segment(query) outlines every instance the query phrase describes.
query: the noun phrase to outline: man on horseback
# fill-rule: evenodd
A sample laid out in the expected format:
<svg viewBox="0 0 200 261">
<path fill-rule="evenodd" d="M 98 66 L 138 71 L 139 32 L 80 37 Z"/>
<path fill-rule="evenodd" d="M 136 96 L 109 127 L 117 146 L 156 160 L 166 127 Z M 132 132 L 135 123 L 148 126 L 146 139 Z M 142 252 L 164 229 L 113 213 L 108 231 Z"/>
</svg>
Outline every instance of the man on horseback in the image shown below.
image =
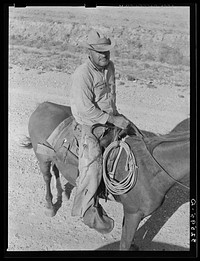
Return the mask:
<svg viewBox="0 0 200 261">
<path fill-rule="evenodd" d="M 85 214 L 89 209 L 98 214 L 100 210 L 104 215 L 105 219 L 102 219 L 102 231 L 107 229 L 109 231 L 111 224 L 110 219 L 106 214 L 98 202 L 96 192 L 102 177 L 102 164 L 103 160 L 102 156 L 102 152 L 98 141 L 105 131 L 104 127 L 97 128 L 94 135 L 92 131 L 92 126 L 99 123 L 102 124 L 109 122 L 122 129 L 126 129 L 130 122 L 130 121 L 118 113 L 116 106 L 115 68 L 113 63 L 110 59 L 110 51 L 114 46 L 114 41 L 106 37 L 101 33 L 93 30 L 89 33 L 87 42 L 83 44 L 89 51 L 89 55 L 88 60 L 77 68 L 72 76 L 72 80 L 70 100 L 72 113 L 78 125 L 81 125 L 81 140 L 79 146 L 79 176 L 76 182 L 77 184 L 77 188 L 72 211 L 72 215 L 84 217 Z"/>
</svg>

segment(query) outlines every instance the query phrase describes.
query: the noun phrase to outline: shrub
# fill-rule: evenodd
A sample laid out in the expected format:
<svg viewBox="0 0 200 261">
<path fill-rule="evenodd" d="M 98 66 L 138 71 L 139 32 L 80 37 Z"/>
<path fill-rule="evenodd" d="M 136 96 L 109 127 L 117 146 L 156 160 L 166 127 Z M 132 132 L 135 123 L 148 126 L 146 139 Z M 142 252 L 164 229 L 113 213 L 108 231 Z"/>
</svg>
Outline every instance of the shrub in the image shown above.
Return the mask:
<svg viewBox="0 0 200 261">
<path fill-rule="evenodd" d="M 135 77 L 131 75 L 127 75 L 127 77 L 126 77 L 128 81 L 135 81 L 137 79 Z"/>
<path fill-rule="evenodd" d="M 156 59 L 155 55 L 153 53 L 149 52 L 145 53 L 147 54 L 144 54 L 143 58 L 146 60 L 155 61 Z"/>
<path fill-rule="evenodd" d="M 120 80 L 119 85 L 124 85 L 125 83 L 121 81 Z"/>
<path fill-rule="evenodd" d="M 160 48 L 158 60 L 161 62 L 164 62 L 175 65 L 183 64 L 185 61 L 185 59 L 183 55 L 179 49 L 177 48 L 173 48 L 169 46 L 165 45 L 164 45 Z"/>
<path fill-rule="evenodd" d="M 119 57 L 120 56 L 120 52 L 118 50 L 114 50 L 114 55 L 115 57 Z"/>
</svg>

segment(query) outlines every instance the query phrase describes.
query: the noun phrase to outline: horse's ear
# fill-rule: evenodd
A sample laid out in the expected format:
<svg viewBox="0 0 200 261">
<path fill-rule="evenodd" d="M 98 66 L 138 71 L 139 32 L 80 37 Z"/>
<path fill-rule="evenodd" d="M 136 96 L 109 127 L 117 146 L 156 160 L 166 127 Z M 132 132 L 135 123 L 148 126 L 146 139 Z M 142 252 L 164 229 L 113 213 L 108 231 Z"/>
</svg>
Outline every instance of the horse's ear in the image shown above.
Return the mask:
<svg viewBox="0 0 200 261">
<path fill-rule="evenodd" d="M 130 122 L 127 128 L 127 134 L 130 136 L 134 136 L 132 135 L 137 136 L 141 138 L 144 138 L 144 135 L 136 125 L 131 122 Z"/>
<path fill-rule="evenodd" d="M 135 130 L 131 125 L 132 124 L 128 125 L 127 132 L 128 135 L 131 136 L 136 135 L 136 131 Z"/>
</svg>

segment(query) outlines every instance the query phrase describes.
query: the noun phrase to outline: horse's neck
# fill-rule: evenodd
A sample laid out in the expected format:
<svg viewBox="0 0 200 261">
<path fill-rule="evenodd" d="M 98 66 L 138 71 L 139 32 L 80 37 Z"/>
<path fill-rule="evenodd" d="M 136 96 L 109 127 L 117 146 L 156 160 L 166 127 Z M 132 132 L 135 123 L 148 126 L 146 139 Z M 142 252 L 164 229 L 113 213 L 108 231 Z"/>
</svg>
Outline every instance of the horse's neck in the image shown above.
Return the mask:
<svg viewBox="0 0 200 261">
<path fill-rule="evenodd" d="M 163 143 L 169 143 L 170 146 L 170 143 L 173 147 L 173 143 L 179 142 L 183 142 L 189 140 L 190 133 L 189 131 L 186 131 L 182 132 L 172 132 L 166 135 L 157 135 L 146 137 L 145 136 L 144 140 L 149 151 L 153 154 L 153 150 L 159 145 Z"/>
<path fill-rule="evenodd" d="M 171 133 L 167 135 L 154 137 L 149 143 L 147 147 L 152 155 L 155 159 L 166 171 L 167 172 L 175 178 L 179 180 L 180 179 L 188 173 L 189 173 L 189 144 L 190 146 L 189 139 L 189 132 L 182 132 L 180 133 Z"/>
</svg>

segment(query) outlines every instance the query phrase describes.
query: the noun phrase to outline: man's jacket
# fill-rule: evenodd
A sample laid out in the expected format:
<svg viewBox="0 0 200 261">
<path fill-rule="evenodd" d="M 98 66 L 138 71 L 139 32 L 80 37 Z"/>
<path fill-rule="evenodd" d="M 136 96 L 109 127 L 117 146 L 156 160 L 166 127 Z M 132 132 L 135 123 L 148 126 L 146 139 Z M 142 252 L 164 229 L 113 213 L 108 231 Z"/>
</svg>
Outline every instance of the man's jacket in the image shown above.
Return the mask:
<svg viewBox="0 0 200 261">
<path fill-rule="evenodd" d="M 102 72 L 96 68 L 94 64 L 88 59 L 85 63 L 79 66 L 75 71 L 72 76 L 71 91 L 70 98 L 72 113 L 78 123 L 81 124 L 92 125 L 98 123 L 104 124 L 108 121 L 109 114 L 117 115 L 116 102 L 116 97 L 115 74 L 114 64 L 111 60 L 107 67 Z"/>
</svg>

